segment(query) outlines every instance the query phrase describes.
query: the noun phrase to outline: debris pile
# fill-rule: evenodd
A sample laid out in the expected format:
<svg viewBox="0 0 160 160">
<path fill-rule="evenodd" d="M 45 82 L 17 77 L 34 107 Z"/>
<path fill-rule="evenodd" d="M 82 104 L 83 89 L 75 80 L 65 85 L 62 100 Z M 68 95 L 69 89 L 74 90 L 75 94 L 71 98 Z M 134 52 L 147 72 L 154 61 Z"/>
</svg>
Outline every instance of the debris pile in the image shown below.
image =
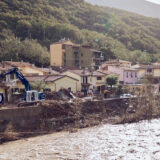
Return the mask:
<svg viewBox="0 0 160 160">
<path fill-rule="evenodd" d="M 54 92 L 46 93 L 46 99 L 49 100 L 60 100 L 67 101 L 74 98 L 72 93 L 66 89 L 61 89 L 57 92 Z"/>
<path fill-rule="evenodd" d="M 64 101 L 50 100 L 45 100 L 47 101 L 43 101 L 39 103 L 39 106 L 41 106 L 43 110 L 42 113 L 43 114 L 42 117 L 44 118 L 48 118 L 46 119 L 54 117 L 69 116 L 74 116 L 76 112 L 76 106 L 75 108 L 74 104 L 65 102 Z"/>
</svg>

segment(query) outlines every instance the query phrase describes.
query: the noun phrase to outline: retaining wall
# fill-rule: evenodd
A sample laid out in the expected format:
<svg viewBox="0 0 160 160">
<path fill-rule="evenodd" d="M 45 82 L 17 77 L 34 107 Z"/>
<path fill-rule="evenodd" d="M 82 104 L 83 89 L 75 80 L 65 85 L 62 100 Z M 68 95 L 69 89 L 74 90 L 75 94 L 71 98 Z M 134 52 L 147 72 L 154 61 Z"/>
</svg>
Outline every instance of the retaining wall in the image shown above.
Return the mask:
<svg viewBox="0 0 160 160">
<path fill-rule="evenodd" d="M 7 128 L 9 124 L 13 126 L 14 130 L 19 131 L 34 131 L 41 130 L 43 127 L 45 131 L 49 128 L 57 131 L 62 129 L 69 125 L 72 126 L 77 125 L 77 123 L 81 123 L 81 127 L 85 127 L 89 124 L 85 125 L 84 124 L 87 118 L 88 121 L 88 117 L 92 117 L 94 120 L 94 115 L 96 115 L 95 120 L 97 117 L 97 121 L 102 118 L 108 116 L 119 115 L 119 116 L 123 115 L 125 111 L 128 106 L 128 100 L 126 99 L 114 99 L 114 100 L 92 101 L 82 103 L 77 106 L 74 104 L 63 103 L 57 107 L 58 103 L 58 102 L 52 104 L 48 107 L 45 107 L 45 103 L 39 106 L 27 107 L 10 109 L 6 109 L 0 110 L 0 132 L 4 132 Z M 63 114 L 62 112 L 63 109 Z"/>
</svg>

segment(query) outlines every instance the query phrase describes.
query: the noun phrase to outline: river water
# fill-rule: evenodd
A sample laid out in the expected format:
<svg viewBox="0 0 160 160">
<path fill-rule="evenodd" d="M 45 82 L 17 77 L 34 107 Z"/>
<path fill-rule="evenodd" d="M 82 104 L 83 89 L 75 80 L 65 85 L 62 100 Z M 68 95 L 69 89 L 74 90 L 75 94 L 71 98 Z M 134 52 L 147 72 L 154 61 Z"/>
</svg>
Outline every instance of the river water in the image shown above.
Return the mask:
<svg viewBox="0 0 160 160">
<path fill-rule="evenodd" d="M 97 127 L 88 128 L 80 130 L 74 133 L 64 132 L 30 138 L 4 144 L 0 146 L 0 160 L 160 160 L 160 120 L 152 120 L 151 122 L 143 121 L 139 123 L 132 124 L 118 125 L 108 125 L 110 124 L 95 126 Z"/>
</svg>

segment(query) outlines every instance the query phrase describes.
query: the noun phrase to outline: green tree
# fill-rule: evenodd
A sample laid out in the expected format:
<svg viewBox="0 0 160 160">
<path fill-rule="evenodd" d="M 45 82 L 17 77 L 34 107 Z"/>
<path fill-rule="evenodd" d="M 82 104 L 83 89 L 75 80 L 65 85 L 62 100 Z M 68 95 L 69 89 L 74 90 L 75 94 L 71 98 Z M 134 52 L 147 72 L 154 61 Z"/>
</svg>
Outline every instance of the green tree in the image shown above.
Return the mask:
<svg viewBox="0 0 160 160">
<path fill-rule="evenodd" d="M 39 81 L 31 82 L 30 85 L 32 90 L 42 91 L 42 90 L 46 88 L 46 83 L 44 81 L 38 80 Z"/>
<path fill-rule="evenodd" d="M 117 84 L 118 82 L 118 77 L 114 75 L 109 75 L 108 77 L 107 75 L 106 81 L 107 85 L 110 85 L 111 86 L 111 90 L 112 90 L 112 86 Z"/>
</svg>

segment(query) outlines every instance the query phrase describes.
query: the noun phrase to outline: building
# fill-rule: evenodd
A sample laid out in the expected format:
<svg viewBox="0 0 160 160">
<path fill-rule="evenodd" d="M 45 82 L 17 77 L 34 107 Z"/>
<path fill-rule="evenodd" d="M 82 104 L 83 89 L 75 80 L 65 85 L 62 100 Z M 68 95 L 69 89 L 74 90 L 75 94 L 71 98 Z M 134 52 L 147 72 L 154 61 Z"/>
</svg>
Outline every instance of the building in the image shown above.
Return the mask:
<svg viewBox="0 0 160 160">
<path fill-rule="evenodd" d="M 98 69 L 101 64 L 103 57 L 102 52 L 91 48 L 89 45 L 77 45 L 68 40 L 69 41 L 61 41 L 50 45 L 50 65 L 53 66 L 60 66 L 58 67 L 69 66 L 85 68 L 91 68 Z"/>
<path fill-rule="evenodd" d="M 114 61 L 108 61 L 101 65 L 101 70 L 105 70 L 113 73 L 119 75 L 119 82 L 123 84 L 134 84 L 138 83 L 138 70 L 136 68 L 132 68 L 131 66 L 131 62 L 120 60 L 114 60 L 116 61 L 112 60 Z"/>
<path fill-rule="evenodd" d="M 42 80 L 42 77 L 49 75 L 59 75 L 59 72 L 54 71 L 50 68 L 39 68 L 35 66 L 32 64 L 25 62 L 21 61 L 21 62 L 8 61 L 4 61 L 0 63 L 0 73 L 6 72 L 7 71 L 12 68 L 18 68 L 22 73 L 25 77 L 30 76 L 38 76 L 38 79 L 35 79 L 36 82 L 36 80 L 38 81 Z M 3 93 L 5 95 L 5 99 L 8 100 L 10 100 L 10 97 L 13 97 L 13 95 L 18 94 L 24 91 L 24 85 L 17 78 L 15 74 L 9 74 L 3 79 L 1 79 L 0 88 L 0 93 Z"/>
<path fill-rule="evenodd" d="M 160 65 L 150 64 L 152 65 L 137 65 L 133 66 L 133 68 L 138 70 L 139 79 L 141 79 L 145 77 L 146 76 L 151 76 L 155 79 L 159 80 L 160 76 Z"/>
<path fill-rule="evenodd" d="M 88 70 L 69 70 L 67 71 L 62 73 L 63 75 L 67 75 L 74 78 L 78 79 L 78 91 L 86 92 L 90 89 L 94 90 L 96 92 L 101 93 L 103 89 L 104 89 L 106 85 L 106 81 L 105 74 L 98 71 L 94 71 L 92 72 Z"/>
<path fill-rule="evenodd" d="M 43 85 L 44 86 L 41 86 L 43 90 L 52 91 L 58 91 L 63 88 L 67 89 L 71 89 L 72 92 L 75 93 L 78 91 L 77 86 L 78 80 L 74 78 L 64 75 L 49 75 L 45 76 L 27 76 L 26 78 L 30 83 L 32 86 L 34 82 L 35 83 L 40 84 L 42 81 Z M 19 88 L 24 88 L 24 87 L 19 80 Z"/>
<path fill-rule="evenodd" d="M 128 61 L 117 59 L 113 59 L 115 60 L 111 60 L 104 62 L 101 66 L 101 68 L 105 69 L 105 67 L 107 67 L 109 65 L 117 66 L 124 67 L 129 67 L 130 68 L 132 63 Z"/>
<path fill-rule="evenodd" d="M 44 71 L 37 67 L 33 64 L 29 64 L 31 63 L 20 61 L 22 62 L 8 61 L 2 61 L 4 62 L 0 63 L 0 67 L 5 68 L 3 69 L 17 68 L 21 71 L 24 76 L 27 75 L 44 75 L 46 74 L 45 71 Z"/>
</svg>

